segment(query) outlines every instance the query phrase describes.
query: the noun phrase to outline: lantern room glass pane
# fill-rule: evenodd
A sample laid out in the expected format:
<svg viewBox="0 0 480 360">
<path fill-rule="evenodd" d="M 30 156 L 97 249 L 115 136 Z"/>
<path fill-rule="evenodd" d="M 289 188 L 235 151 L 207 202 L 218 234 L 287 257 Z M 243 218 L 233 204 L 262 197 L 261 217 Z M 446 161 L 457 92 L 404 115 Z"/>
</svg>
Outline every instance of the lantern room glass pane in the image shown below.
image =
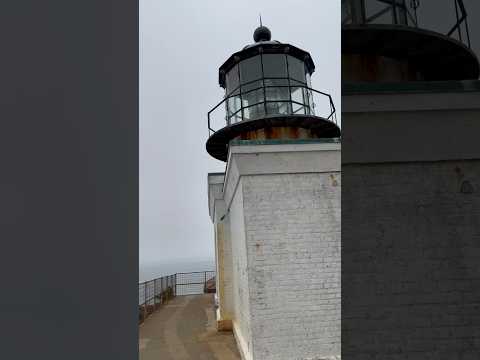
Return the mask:
<svg viewBox="0 0 480 360">
<path fill-rule="evenodd" d="M 303 88 L 301 87 L 292 87 L 291 89 L 292 101 L 295 102 L 302 104 L 305 104 L 304 98 L 303 94 L 304 96 Z"/>
<path fill-rule="evenodd" d="M 294 57 L 290 55 L 286 57 L 288 58 L 288 63 L 289 77 L 295 80 L 302 82 L 302 83 L 306 83 L 306 71 L 304 62 Z"/>
<path fill-rule="evenodd" d="M 229 117 L 240 110 L 241 106 L 241 103 L 240 96 L 233 96 L 228 99 L 228 115 Z"/>
<path fill-rule="evenodd" d="M 242 93 L 242 101 L 243 107 L 248 107 L 255 104 L 264 102 L 264 90 L 265 89 L 261 88 L 259 89 L 250 91 L 246 93 Z"/>
<path fill-rule="evenodd" d="M 311 78 L 310 74 L 306 73 L 306 79 L 307 87 L 312 88 L 311 83 Z"/>
<path fill-rule="evenodd" d="M 254 80 L 262 79 L 262 73 L 261 60 L 260 56 L 255 56 L 244 60 L 240 62 L 240 78 L 242 85 Z"/>
<path fill-rule="evenodd" d="M 253 120 L 261 118 L 265 116 L 265 106 L 264 102 L 259 104 L 255 105 L 245 108 L 244 109 L 244 120 Z"/>
<path fill-rule="evenodd" d="M 239 82 L 238 65 L 235 65 L 226 75 L 226 80 L 227 94 L 229 94 L 239 86 Z"/>
<path fill-rule="evenodd" d="M 229 118 L 229 124 L 234 124 L 242 121 L 243 120 L 241 111 L 238 112 Z"/>
<path fill-rule="evenodd" d="M 306 107 L 302 105 L 300 105 L 296 103 L 292 103 L 292 109 L 293 109 L 292 113 L 295 115 L 304 115 L 306 112 Z"/>
<path fill-rule="evenodd" d="M 242 85 L 241 88 L 242 93 L 244 93 L 257 89 L 257 90 L 261 88 L 263 91 L 263 85 L 264 87 L 263 80 L 256 80 L 251 82 L 250 82 L 245 85 Z"/>
<path fill-rule="evenodd" d="M 263 61 L 263 67 L 264 77 L 269 78 L 274 77 L 280 78 L 284 78 L 288 77 L 287 72 L 286 54 L 265 54 L 262 59 Z"/>
<path fill-rule="evenodd" d="M 275 81 L 278 79 L 265 79 L 265 84 L 266 100 L 272 101 L 285 100 L 290 100 L 290 97 L 288 84 L 281 84 L 284 86 L 282 86 Z"/>
<path fill-rule="evenodd" d="M 266 106 L 268 115 L 286 115 L 291 114 L 290 106 L 290 102 L 288 101 L 279 101 L 277 102 L 267 102 Z"/>
<path fill-rule="evenodd" d="M 314 114 L 310 106 L 311 92 L 304 87 L 291 87 L 292 103 L 292 114 Z"/>
</svg>

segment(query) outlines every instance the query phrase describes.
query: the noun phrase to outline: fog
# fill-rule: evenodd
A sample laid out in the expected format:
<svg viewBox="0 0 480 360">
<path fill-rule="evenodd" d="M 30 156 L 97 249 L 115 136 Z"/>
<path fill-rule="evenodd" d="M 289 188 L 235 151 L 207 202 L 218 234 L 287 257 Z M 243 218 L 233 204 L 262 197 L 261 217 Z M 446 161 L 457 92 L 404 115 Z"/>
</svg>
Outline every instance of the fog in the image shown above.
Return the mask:
<svg viewBox="0 0 480 360">
<path fill-rule="evenodd" d="M 175 262 L 181 259 L 214 258 L 213 228 L 208 214 L 207 197 L 207 172 L 225 171 L 225 164 L 210 157 L 204 148 L 207 137 L 207 112 L 223 98 L 223 92 L 218 83 L 218 67 L 233 53 L 253 42 L 252 33 L 258 25 L 260 12 L 264 25 L 270 28 L 273 40 L 290 43 L 310 52 L 316 65 L 312 80 L 313 88 L 330 93 L 337 107 L 340 108 L 340 0 L 252 1 L 176 1 L 140 0 L 140 7 L 140 246 L 140 266 L 149 266 L 153 263 Z"/>
</svg>

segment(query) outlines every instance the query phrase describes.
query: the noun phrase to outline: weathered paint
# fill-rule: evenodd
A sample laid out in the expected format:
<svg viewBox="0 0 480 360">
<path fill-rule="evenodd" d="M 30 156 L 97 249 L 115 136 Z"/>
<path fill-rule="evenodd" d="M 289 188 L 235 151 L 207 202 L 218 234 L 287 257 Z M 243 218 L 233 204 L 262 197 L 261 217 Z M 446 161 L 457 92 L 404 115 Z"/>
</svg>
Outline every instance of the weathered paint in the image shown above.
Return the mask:
<svg viewBox="0 0 480 360">
<path fill-rule="evenodd" d="M 421 74 L 416 70 L 414 65 L 406 59 L 396 59 L 384 56 L 371 54 L 342 54 L 342 81 L 348 81 L 371 82 L 396 82 L 418 80 L 422 80 Z"/>
<path fill-rule="evenodd" d="M 248 131 L 242 134 L 235 139 L 244 140 L 255 140 L 278 139 L 311 139 L 319 137 L 310 130 L 311 129 L 307 129 L 296 127 L 269 127 L 252 131 Z"/>
</svg>

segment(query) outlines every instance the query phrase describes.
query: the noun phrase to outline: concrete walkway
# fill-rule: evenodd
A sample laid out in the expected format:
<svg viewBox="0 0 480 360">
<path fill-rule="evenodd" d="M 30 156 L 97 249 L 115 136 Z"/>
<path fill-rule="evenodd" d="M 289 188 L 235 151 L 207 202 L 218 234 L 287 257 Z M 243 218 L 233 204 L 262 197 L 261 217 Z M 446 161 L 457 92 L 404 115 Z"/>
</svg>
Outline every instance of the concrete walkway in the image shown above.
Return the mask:
<svg viewBox="0 0 480 360">
<path fill-rule="evenodd" d="M 140 360 L 241 360 L 240 356 L 232 333 L 217 332 L 215 326 L 213 294 L 200 295 L 180 296 L 175 298 L 147 318 L 144 323 L 139 326 L 139 348 Z"/>
</svg>

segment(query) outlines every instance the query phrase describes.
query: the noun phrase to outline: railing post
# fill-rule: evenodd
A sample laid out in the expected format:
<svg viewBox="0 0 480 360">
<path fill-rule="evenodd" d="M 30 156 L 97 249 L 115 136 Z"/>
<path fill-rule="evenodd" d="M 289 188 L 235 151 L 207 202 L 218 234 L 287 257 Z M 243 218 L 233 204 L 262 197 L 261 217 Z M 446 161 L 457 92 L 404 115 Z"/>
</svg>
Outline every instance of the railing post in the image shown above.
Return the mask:
<svg viewBox="0 0 480 360">
<path fill-rule="evenodd" d="M 168 300 L 171 300 L 172 296 L 171 292 L 173 292 L 173 286 L 172 281 L 171 279 L 172 275 L 169 275 L 167 278 L 167 289 L 170 289 L 168 295 Z"/>
<path fill-rule="evenodd" d="M 160 285 L 161 291 L 160 289 L 161 298 L 161 302 L 163 305 L 164 301 L 164 294 L 163 281 L 163 277 L 161 277 L 160 280 Z"/>
<path fill-rule="evenodd" d="M 154 279 L 154 292 L 153 296 L 154 300 L 154 308 L 156 308 L 157 303 L 156 298 L 157 294 L 156 293 L 156 285 L 157 279 Z"/>
<path fill-rule="evenodd" d="M 168 289 L 168 276 L 166 276 L 165 278 L 164 276 L 165 286 L 166 296 L 165 298 L 168 303 L 169 298 Z"/>
<path fill-rule="evenodd" d="M 147 308 L 146 304 L 147 294 L 147 282 L 144 282 L 144 302 L 143 306 L 144 312 L 144 319 L 146 319 L 147 315 Z"/>
<path fill-rule="evenodd" d="M 169 301 L 178 295 L 178 285 L 187 286 L 191 285 L 198 286 L 202 284 L 200 278 L 202 272 L 203 274 L 203 280 L 204 292 L 206 288 L 207 281 L 212 273 L 215 277 L 217 272 L 203 271 L 197 271 L 199 272 L 184 273 L 180 273 L 182 276 L 182 283 L 178 284 L 178 273 L 173 274 L 157 278 L 138 284 L 139 288 L 139 298 L 142 291 L 140 286 L 144 286 L 143 293 L 144 299 L 143 303 L 139 303 L 140 321 L 144 321 L 150 314 L 150 310 L 154 311 L 157 310 L 157 306 Z M 152 283 L 153 298 L 149 298 L 150 291 L 149 287 Z M 150 300 L 153 300 L 153 309 L 148 308 Z M 188 294 L 197 294 L 196 290 L 192 290 L 191 292 L 187 291 Z M 160 288 L 158 285 L 158 281 L 160 281 Z M 159 297 L 157 303 L 157 296 Z"/>
</svg>

